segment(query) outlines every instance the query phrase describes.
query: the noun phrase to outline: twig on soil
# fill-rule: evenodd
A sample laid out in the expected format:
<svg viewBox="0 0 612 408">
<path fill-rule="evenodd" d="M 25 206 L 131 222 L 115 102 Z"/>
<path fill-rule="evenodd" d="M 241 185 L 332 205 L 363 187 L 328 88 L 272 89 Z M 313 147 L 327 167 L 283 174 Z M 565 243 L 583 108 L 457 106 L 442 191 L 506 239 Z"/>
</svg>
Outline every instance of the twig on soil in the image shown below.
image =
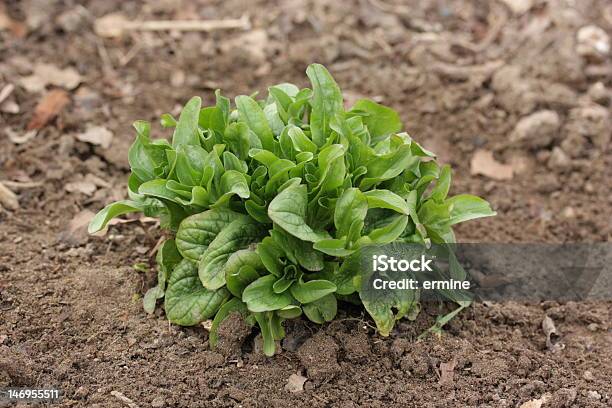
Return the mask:
<svg viewBox="0 0 612 408">
<path fill-rule="evenodd" d="M 432 65 L 431 70 L 438 74 L 453 80 L 467 80 L 475 76 L 483 76 L 486 78 L 490 77 L 497 69 L 504 65 L 504 61 L 500 60 L 495 60 L 480 65 L 460 66 L 439 62 Z"/>
<path fill-rule="evenodd" d="M 112 14 L 96 20 L 94 27 L 96 34 L 102 37 L 118 37 L 129 31 L 202 31 L 207 32 L 226 29 L 240 29 L 247 30 L 251 28 L 250 18 L 246 14 L 238 19 L 204 20 L 163 20 L 141 21 L 130 21 L 118 14 Z"/>
<path fill-rule="evenodd" d="M 125 404 L 130 408 L 139 408 L 139 405 L 134 402 L 134 401 L 130 399 L 120 392 L 118 391 L 111 391 L 111 393 L 110 394 Z"/>
<path fill-rule="evenodd" d="M 14 89 L 15 88 L 13 84 L 8 84 L 4 86 L 0 92 L 0 104 L 10 96 Z"/>
<path fill-rule="evenodd" d="M 35 188 L 43 185 L 43 183 L 41 182 L 19 182 L 7 180 L 0 180 L 0 183 L 9 188 L 13 190 L 27 189 L 31 188 Z"/>
</svg>

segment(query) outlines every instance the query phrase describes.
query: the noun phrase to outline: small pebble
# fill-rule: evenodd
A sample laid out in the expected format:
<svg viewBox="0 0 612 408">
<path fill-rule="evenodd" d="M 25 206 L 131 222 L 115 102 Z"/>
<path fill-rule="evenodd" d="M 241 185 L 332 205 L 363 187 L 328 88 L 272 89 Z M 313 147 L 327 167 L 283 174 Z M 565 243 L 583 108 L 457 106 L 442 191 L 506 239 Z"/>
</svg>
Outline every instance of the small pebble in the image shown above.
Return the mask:
<svg viewBox="0 0 612 408">
<path fill-rule="evenodd" d="M 587 381 L 592 381 L 594 380 L 594 376 L 592 372 L 588 370 L 586 370 L 583 374 L 583 378 Z"/>
</svg>

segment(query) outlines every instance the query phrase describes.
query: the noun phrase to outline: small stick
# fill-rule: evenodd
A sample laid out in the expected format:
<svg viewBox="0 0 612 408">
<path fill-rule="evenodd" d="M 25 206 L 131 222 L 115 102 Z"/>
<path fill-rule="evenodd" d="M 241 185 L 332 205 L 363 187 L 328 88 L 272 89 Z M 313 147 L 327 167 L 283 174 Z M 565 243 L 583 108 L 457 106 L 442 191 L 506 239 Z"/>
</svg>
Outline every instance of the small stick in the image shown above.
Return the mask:
<svg viewBox="0 0 612 408">
<path fill-rule="evenodd" d="M 13 84 L 8 84 L 1 89 L 3 90 L 0 90 L 0 104 L 1 104 L 10 96 L 14 89 L 15 88 Z"/>
<path fill-rule="evenodd" d="M 130 408 L 139 408 L 139 407 L 134 401 L 130 399 L 120 392 L 118 391 L 111 391 L 111 393 L 110 394 L 125 404 Z"/>
<path fill-rule="evenodd" d="M 128 31 L 203 31 L 207 32 L 225 29 L 240 29 L 247 30 L 251 28 L 250 20 L 248 16 L 244 15 L 239 19 L 207 20 L 163 20 L 141 21 L 130 21 L 121 15 L 111 14 L 96 20 L 94 27 L 96 34 L 102 37 L 118 37 Z"/>
</svg>

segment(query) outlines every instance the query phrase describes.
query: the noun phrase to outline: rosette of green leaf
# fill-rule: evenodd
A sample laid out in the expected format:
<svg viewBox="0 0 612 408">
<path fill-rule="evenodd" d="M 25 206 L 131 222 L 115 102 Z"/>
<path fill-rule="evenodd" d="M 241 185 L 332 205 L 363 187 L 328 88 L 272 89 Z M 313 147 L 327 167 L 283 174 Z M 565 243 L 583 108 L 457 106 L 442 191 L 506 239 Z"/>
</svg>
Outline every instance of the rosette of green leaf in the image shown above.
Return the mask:
<svg viewBox="0 0 612 408">
<path fill-rule="evenodd" d="M 322 65 L 313 64 L 306 70 L 313 89 L 284 84 L 270 86 L 268 97 L 261 101 L 249 96 L 237 96 L 234 110 L 229 100 L 217 92 L 215 106 L 202 107 L 200 97 L 191 98 L 176 121 L 169 113 L 162 116 L 162 127 L 174 130 L 171 141 L 150 138 L 150 125 L 142 120 L 135 123 L 137 136 L 128 154 L 132 172 L 128 181 L 128 199 L 111 204 L 98 213 L 89 226 L 91 233 L 103 229 L 111 218 L 138 210 L 160 219 L 160 225 L 176 233 L 175 250 L 184 260 L 171 272 L 159 277 L 160 284 L 147 296 L 148 311 L 157 298 L 165 294 L 167 310 L 181 310 L 182 299 L 207 298 L 208 292 L 230 294 L 236 297 L 225 306 L 213 301 L 205 304 L 223 306 L 216 324 L 232 309 L 243 311 L 262 327 L 268 347 L 282 334 L 281 320 L 302 311 L 315 322 L 327 321 L 335 315 L 336 296 L 347 296 L 359 291 L 358 282 L 366 271 L 350 267 L 370 246 L 397 241 L 424 244 L 454 242 L 453 224 L 494 214 L 486 201 L 468 194 L 447 198 L 451 179 L 450 167 L 438 167 L 434 155 L 403 133 L 399 116 L 391 109 L 365 98 L 345 111 L 340 88 Z M 325 280 L 336 286 L 335 293 L 328 293 L 313 301 L 304 303 L 298 288 L 317 280 Z M 384 334 L 390 330 L 389 318 L 366 306 Z M 175 269 L 188 278 L 187 290 L 177 291 L 173 279 Z M 206 313 L 189 314 L 191 320 L 169 313 L 170 320 L 194 323 L 213 309 L 207 306 Z M 252 286 L 275 294 L 270 299 L 254 296 Z M 269 261 L 278 246 L 285 264 Z M 403 309 L 403 301 L 388 299 L 390 307 Z M 195 265 L 200 286 L 193 283 Z M 250 261 L 243 265 L 239 262 L 242 257 Z"/>
</svg>

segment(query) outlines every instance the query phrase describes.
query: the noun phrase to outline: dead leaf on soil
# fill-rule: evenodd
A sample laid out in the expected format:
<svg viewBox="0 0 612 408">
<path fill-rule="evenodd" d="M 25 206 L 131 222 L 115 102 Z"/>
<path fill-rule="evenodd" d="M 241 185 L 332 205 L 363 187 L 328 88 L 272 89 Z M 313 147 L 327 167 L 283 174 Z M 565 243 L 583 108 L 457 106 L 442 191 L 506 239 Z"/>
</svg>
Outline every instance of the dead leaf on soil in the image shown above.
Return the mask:
<svg viewBox="0 0 612 408">
<path fill-rule="evenodd" d="M 206 320 L 200 323 L 203 328 L 207 331 L 208 331 L 209 333 L 212 328 L 212 320 Z"/>
<path fill-rule="evenodd" d="M 26 36 L 28 31 L 27 26 L 23 22 L 12 19 L 6 12 L 4 4 L 0 4 L 0 31 L 6 30 L 10 31 L 13 36 L 17 38 L 22 38 Z"/>
<path fill-rule="evenodd" d="M 541 398 L 528 401 L 524 403 L 519 407 L 521 408 L 540 408 L 549 401 L 551 397 L 551 393 L 544 393 Z"/>
<path fill-rule="evenodd" d="M 84 244 L 88 241 L 89 235 L 87 231 L 87 226 L 95 214 L 91 211 L 87 210 L 83 210 L 75 215 L 73 219 L 68 224 L 65 230 L 59 233 L 58 238 L 61 241 L 69 245 L 75 246 Z"/>
<path fill-rule="evenodd" d="M 15 144 L 23 144 L 34 138 L 37 135 L 38 131 L 37 129 L 26 132 L 22 135 L 20 135 L 10 127 L 6 127 L 4 130 L 10 141 Z"/>
<path fill-rule="evenodd" d="M 454 382 L 454 370 L 456 366 L 457 362 L 455 358 L 454 358 L 448 362 L 444 362 L 440 363 L 440 374 L 439 385 L 452 385 Z"/>
<path fill-rule="evenodd" d="M 510 180 L 513 176 L 513 167 L 510 165 L 503 164 L 499 162 L 493 157 L 493 153 L 490 151 L 482 149 L 478 149 L 473 155 L 471 161 L 471 175 L 482 175 L 497 180 Z"/>
<path fill-rule="evenodd" d="M 545 316 L 542 322 L 542 329 L 546 337 L 546 344 L 548 349 L 553 353 L 564 349 L 565 345 L 559 342 L 560 337 L 558 333 L 553 320 L 549 316 Z"/>
<path fill-rule="evenodd" d="M 43 91 L 47 85 L 52 85 L 64 88 L 68 90 L 74 89 L 81 83 L 82 78 L 76 69 L 69 67 L 61 69 L 52 64 L 40 63 L 34 66 L 32 75 L 27 76 L 20 78 L 19 83 L 27 92 L 35 93 Z"/>
<path fill-rule="evenodd" d="M 19 203 L 16 194 L 7 187 L 2 183 L 0 181 L 0 205 L 10 210 L 15 210 L 19 208 Z"/>
<path fill-rule="evenodd" d="M 110 130 L 105 127 L 101 126 L 93 126 L 88 128 L 85 132 L 76 135 L 76 138 L 81 141 L 100 146 L 105 149 L 109 148 L 112 142 L 114 134 Z"/>
<path fill-rule="evenodd" d="M 83 181 L 78 181 L 67 183 L 64 187 L 67 192 L 73 193 L 78 192 L 88 196 L 92 196 L 97 189 L 97 185 L 90 181 L 82 180 Z"/>
<path fill-rule="evenodd" d="M 41 129 L 54 118 L 67 106 L 70 101 L 70 97 L 66 91 L 59 89 L 54 89 L 47 93 L 40 101 L 36 107 L 32 118 L 28 124 L 26 129 L 28 130 Z"/>
<path fill-rule="evenodd" d="M 299 374 L 293 374 L 288 378 L 286 386 L 285 387 L 286 390 L 292 393 L 297 393 L 303 391 L 304 387 L 304 384 L 307 380 L 307 378 Z"/>
</svg>

